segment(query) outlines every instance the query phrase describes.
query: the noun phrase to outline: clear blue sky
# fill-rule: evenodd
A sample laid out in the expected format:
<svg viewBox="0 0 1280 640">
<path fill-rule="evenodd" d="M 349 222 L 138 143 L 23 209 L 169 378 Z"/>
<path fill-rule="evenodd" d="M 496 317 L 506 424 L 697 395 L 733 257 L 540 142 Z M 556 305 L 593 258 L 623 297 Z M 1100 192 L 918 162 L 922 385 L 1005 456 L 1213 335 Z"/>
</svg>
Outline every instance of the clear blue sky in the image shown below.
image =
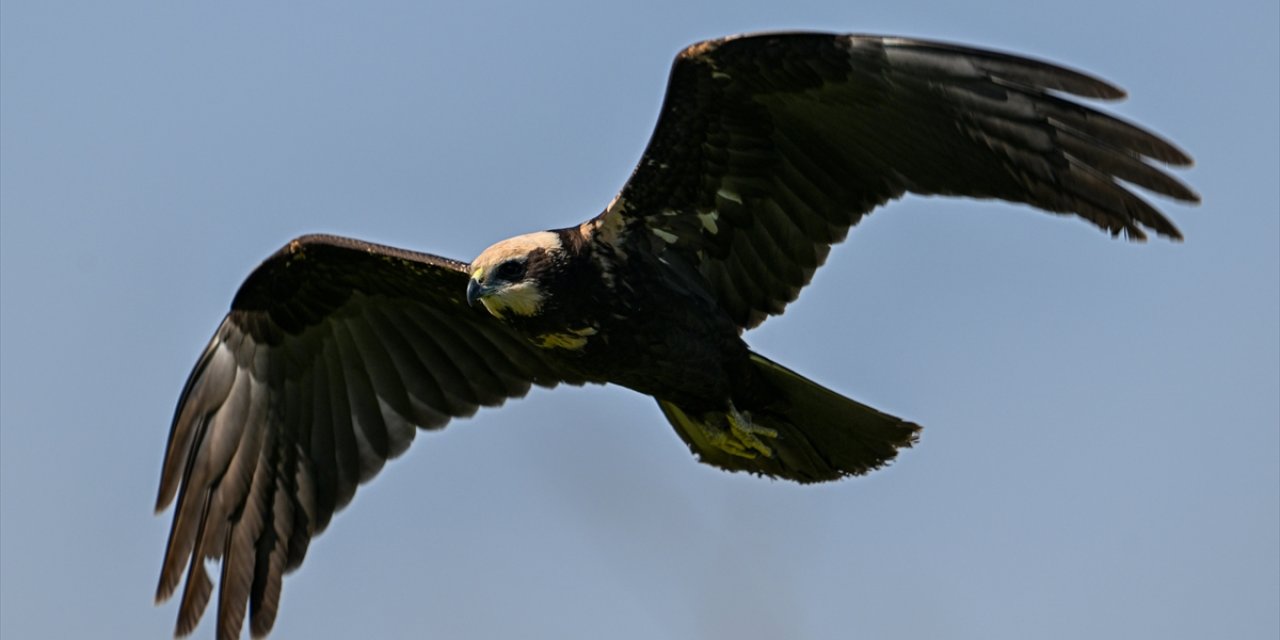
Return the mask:
<svg viewBox="0 0 1280 640">
<path fill-rule="evenodd" d="M 1029 53 L 1100 74 L 1131 91 L 1116 111 L 1172 137 L 1199 161 L 1185 176 L 1206 198 L 1198 209 L 1161 204 L 1187 235 L 1185 244 L 1116 242 L 1085 224 L 1006 205 L 911 198 L 882 210 L 853 231 L 795 306 L 747 337 L 758 350 L 829 386 L 926 426 L 922 442 L 885 472 L 830 485 L 805 487 L 722 473 L 695 463 L 650 400 L 616 387 L 544 391 L 419 438 L 340 514 L 285 585 L 277 638 L 374 638 L 1276 638 L 1280 632 L 1280 61 L 1277 2 L 917 2 L 474 2 L 448 7 L 419 2 L 77 2 L 4 0 L 0 10 L 1 391 L 0 426 L 0 637 L 17 638 L 165 638 L 177 607 L 150 602 L 169 520 L 151 513 L 170 414 L 188 372 L 246 273 L 283 242 L 303 232 L 333 232 L 466 259 L 500 237 L 575 223 L 597 213 L 627 177 L 650 134 L 672 55 L 695 40 L 748 30 L 802 28 L 927 36 Z M 196 637 L 213 637 L 209 615 Z"/>
</svg>

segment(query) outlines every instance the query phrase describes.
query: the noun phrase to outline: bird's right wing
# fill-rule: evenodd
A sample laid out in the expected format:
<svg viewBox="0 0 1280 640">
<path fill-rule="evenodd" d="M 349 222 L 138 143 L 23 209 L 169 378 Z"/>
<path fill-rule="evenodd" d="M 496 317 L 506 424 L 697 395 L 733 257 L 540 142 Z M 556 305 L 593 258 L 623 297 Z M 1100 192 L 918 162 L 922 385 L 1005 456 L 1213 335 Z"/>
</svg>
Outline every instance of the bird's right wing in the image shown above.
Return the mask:
<svg viewBox="0 0 1280 640">
<path fill-rule="evenodd" d="M 190 375 L 176 409 L 164 462 L 156 510 L 177 501 L 156 599 L 168 599 L 187 573 L 177 626 L 179 636 L 194 629 L 213 591 L 204 560 L 222 558 L 217 637 L 238 638 L 248 603 L 254 636 L 266 633 L 274 623 L 283 574 L 301 564 L 311 538 L 325 528 L 334 512 L 348 503 L 358 487 L 409 446 L 417 428 L 440 428 L 450 420 L 525 394 L 532 384 L 548 386 L 567 381 L 545 357 L 484 313 L 466 305 L 467 264 L 339 237 L 309 236 L 293 241 L 252 272 Z"/>
<path fill-rule="evenodd" d="M 654 134 L 632 176 L 604 213 L 590 222 L 621 251 L 650 246 L 697 269 L 726 312 L 744 329 L 755 326 L 793 301 L 836 244 L 866 212 L 905 193 L 1003 199 L 1062 214 L 1074 214 L 1114 234 L 1142 240 L 1147 230 L 1176 239 L 1181 234 L 1165 216 L 1130 190 L 1130 185 L 1191 203 L 1199 199 L 1194 192 L 1158 165 L 1190 165 L 1188 155 L 1158 136 L 1063 96 L 1116 100 L 1125 94 L 1106 82 L 1052 64 L 997 52 L 908 38 L 808 33 L 775 33 L 732 37 L 694 44 L 677 56 Z"/>
</svg>

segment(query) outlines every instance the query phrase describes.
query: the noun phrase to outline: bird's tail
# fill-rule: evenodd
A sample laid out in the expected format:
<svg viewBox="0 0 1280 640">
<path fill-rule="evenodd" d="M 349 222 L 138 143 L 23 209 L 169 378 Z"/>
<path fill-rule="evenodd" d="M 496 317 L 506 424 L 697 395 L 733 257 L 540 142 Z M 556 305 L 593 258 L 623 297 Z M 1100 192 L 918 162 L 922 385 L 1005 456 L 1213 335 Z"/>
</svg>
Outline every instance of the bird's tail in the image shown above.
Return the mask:
<svg viewBox="0 0 1280 640">
<path fill-rule="evenodd" d="M 751 399 L 749 411 L 691 415 L 670 402 L 659 400 L 660 407 L 679 435 L 702 462 L 733 471 L 744 471 L 806 483 L 832 480 L 851 475 L 860 475 L 884 466 L 895 457 L 899 448 L 909 447 L 917 441 L 921 427 L 882 412 L 831 391 L 762 356 L 752 353 L 751 358 L 759 396 Z"/>
</svg>

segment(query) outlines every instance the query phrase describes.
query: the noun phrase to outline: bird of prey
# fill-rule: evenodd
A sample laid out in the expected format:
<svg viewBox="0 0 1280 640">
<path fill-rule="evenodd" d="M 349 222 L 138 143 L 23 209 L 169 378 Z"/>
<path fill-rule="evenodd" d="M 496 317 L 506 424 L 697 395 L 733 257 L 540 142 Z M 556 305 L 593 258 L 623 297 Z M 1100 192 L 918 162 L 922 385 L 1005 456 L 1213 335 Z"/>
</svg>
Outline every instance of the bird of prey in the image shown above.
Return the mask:
<svg viewBox="0 0 1280 640">
<path fill-rule="evenodd" d="M 206 559 L 221 559 L 217 621 L 219 639 L 237 638 L 247 614 L 255 637 L 269 633 L 276 617 L 283 575 L 301 564 L 310 541 L 386 462 L 406 450 L 416 433 L 524 395 L 532 386 L 615 384 L 655 397 L 663 415 L 700 461 L 722 468 L 806 483 L 832 480 L 880 468 L 916 441 L 920 427 L 835 393 L 750 350 L 741 334 L 786 308 L 855 223 L 878 206 L 909 193 L 1002 199 L 1085 220 L 1112 234 L 1140 241 L 1149 232 L 1177 240 L 1181 234 L 1166 217 L 1130 190 L 1135 186 L 1186 203 L 1199 196 L 1159 165 L 1188 166 L 1190 156 L 1157 135 L 1067 98 L 1119 99 L 1123 91 L 1090 75 L 1019 56 L 911 38 L 778 32 L 694 43 L 676 56 L 655 131 L 632 176 L 602 213 L 577 226 L 522 235 L 493 244 L 469 263 L 340 237 L 309 235 L 290 241 L 248 276 L 186 382 L 173 416 L 156 509 L 177 501 L 156 595 L 168 599 L 186 576 L 175 632 L 192 632 L 213 594 Z"/>
</svg>

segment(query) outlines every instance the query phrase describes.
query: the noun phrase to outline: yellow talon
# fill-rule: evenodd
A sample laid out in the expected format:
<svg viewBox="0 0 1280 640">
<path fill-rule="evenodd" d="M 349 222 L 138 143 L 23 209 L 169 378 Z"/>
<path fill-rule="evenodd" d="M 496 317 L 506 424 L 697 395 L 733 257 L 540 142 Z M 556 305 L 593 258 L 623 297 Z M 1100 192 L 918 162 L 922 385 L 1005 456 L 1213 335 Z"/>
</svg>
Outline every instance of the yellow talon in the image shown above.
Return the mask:
<svg viewBox="0 0 1280 640">
<path fill-rule="evenodd" d="M 733 444 L 743 453 L 736 453 L 723 446 L 722 447 L 731 453 L 752 459 L 756 455 L 749 450 L 753 450 L 768 457 L 773 456 L 772 449 L 757 436 L 764 436 L 768 438 L 776 438 L 778 434 L 776 430 L 769 428 L 755 425 L 751 422 L 749 414 L 739 412 L 731 405 L 728 419 L 734 441 Z M 728 440 L 728 433 L 724 438 Z"/>
<path fill-rule="evenodd" d="M 702 414 L 702 419 L 694 419 L 673 405 L 663 402 L 664 406 L 675 413 L 673 424 L 684 430 L 692 440 L 692 445 L 697 450 L 717 449 L 732 456 L 751 460 L 762 454 L 767 457 L 773 457 L 773 449 L 765 443 L 765 438 L 776 438 L 778 434 L 777 430 L 753 424 L 749 412 L 740 412 L 730 404 L 728 411 L 713 411 Z"/>
<path fill-rule="evenodd" d="M 755 452 L 747 449 L 742 442 L 736 439 L 729 433 L 722 431 L 718 431 L 713 434 L 709 434 L 711 443 L 723 451 L 735 456 L 747 459 L 755 459 L 757 455 Z"/>
</svg>

